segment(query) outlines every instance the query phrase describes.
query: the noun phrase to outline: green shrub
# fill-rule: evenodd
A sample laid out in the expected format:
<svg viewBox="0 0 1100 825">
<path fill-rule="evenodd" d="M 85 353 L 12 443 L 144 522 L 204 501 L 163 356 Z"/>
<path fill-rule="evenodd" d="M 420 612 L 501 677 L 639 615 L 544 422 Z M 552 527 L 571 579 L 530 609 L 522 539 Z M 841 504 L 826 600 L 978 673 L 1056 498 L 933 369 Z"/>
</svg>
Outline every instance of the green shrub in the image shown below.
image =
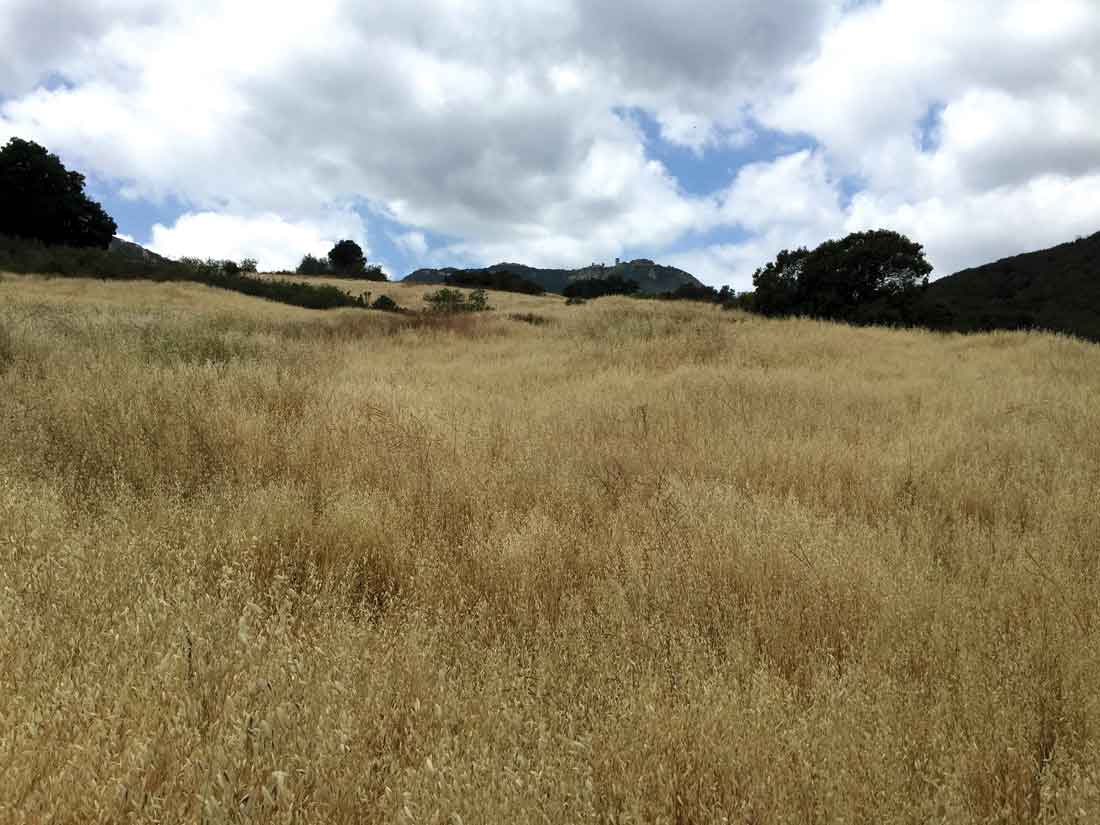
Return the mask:
<svg viewBox="0 0 1100 825">
<path fill-rule="evenodd" d="M 397 302 L 387 295 L 380 295 L 374 302 L 370 304 L 371 308 L 377 310 L 395 312 L 401 309 Z"/>
<path fill-rule="evenodd" d="M 466 301 L 466 307 L 468 311 L 486 311 L 491 309 L 485 289 L 475 289 L 469 296 Z"/>
<path fill-rule="evenodd" d="M 0 321 L 0 374 L 2 374 L 14 363 L 15 357 L 15 345 L 12 334 L 4 324 Z"/>
<path fill-rule="evenodd" d="M 303 275 L 324 275 L 329 273 L 328 261 L 309 254 L 306 254 L 302 259 L 296 270 L 296 274 Z"/>
<path fill-rule="evenodd" d="M 543 316 L 532 313 L 514 313 L 507 316 L 511 320 L 536 326 L 541 326 L 551 324 L 551 320 Z"/>
<path fill-rule="evenodd" d="M 436 313 L 447 314 L 486 311 L 490 309 L 486 292 L 480 289 L 472 291 L 467 297 L 461 290 L 445 287 L 424 296 L 424 300 L 429 306 L 429 311 Z"/>
<path fill-rule="evenodd" d="M 541 295 L 545 293 L 545 289 L 538 284 L 502 266 L 479 270 L 460 270 L 449 273 L 445 277 L 445 283 L 449 286 L 473 288 L 482 288 L 536 295 Z"/>
</svg>

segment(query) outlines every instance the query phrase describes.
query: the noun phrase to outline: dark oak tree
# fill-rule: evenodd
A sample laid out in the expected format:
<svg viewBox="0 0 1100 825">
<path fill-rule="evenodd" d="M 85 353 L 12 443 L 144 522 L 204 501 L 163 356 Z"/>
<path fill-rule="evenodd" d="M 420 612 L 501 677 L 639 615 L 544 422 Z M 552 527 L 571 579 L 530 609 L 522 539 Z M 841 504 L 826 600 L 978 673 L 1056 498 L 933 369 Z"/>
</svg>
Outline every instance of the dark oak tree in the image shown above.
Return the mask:
<svg viewBox="0 0 1100 825">
<path fill-rule="evenodd" d="M 366 257 L 358 244 L 351 240 L 339 240 L 328 253 L 329 266 L 333 274 L 352 276 L 359 276 L 363 274 L 366 268 Z"/>
<path fill-rule="evenodd" d="M 369 265 L 361 247 L 355 241 L 344 239 L 335 244 L 328 254 L 328 267 L 331 274 L 343 277 L 361 279 L 373 281 L 386 281 L 387 277 L 378 265 Z"/>
<path fill-rule="evenodd" d="M 798 304 L 799 282 L 803 267 L 810 253 L 805 247 L 794 250 L 781 250 L 775 260 L 760 268 L 753 275 L 754 294 L 753 301 L 754 310 L 765 315 L 781 315 L 794 313 Z"/>
<path fill-rule="evenodd" d="M 753 277 L 755 290 L 754 305 L 758 312 L 769 315 L 798 314 L 830 319 L 849 320 L 863 319 L 867 306 L 884 303 L 897 308 L 916 299 L 933 268 L 924 257 L 923 246 L 890 229 L 851 233 L 843 239 L 827 241 L 811 251 L 804 248 L 780 252 L 776 260 L 757 270 Z"/>
<path fill-rule="evenodd" d="M 107 248 L 117 229 L 117 225 L 98 203 L 87 197 L 84 191 L 85 176 L 77 172 L 67 170 L 58 157 L 36 143 L 13 137 L 0 151 L 0 233 L 22 238 L 35 239 L 50 245 Z"/>
</svg>

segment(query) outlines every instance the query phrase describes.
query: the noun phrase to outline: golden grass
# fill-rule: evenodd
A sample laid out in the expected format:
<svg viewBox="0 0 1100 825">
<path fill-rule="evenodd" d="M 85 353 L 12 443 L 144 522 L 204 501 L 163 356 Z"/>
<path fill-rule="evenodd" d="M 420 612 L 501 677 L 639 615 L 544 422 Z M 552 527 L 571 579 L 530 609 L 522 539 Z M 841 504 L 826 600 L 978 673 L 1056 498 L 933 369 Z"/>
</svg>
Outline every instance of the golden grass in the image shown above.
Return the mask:
<svg viewBox="0 0 1100 825">
<path fill-rule="evenodd" d="M 555 298 L 491 295 L 498 312 L 444 324 L 355 311 L 312 313 L 189 285 L 122 284 L 6 277 L 0 280 L 0 822 L 15 822 L 1095 822 L 1100 821 L 1100 347 L 1049 335 L 948 336 L 754 318 L 704 307 L 610 298 L 571 308 Z M 372 287 L 408 306 L 427 287 Z M 544 326 L 508 320 L 507 313 L 541 314 Z"/>
</svg>

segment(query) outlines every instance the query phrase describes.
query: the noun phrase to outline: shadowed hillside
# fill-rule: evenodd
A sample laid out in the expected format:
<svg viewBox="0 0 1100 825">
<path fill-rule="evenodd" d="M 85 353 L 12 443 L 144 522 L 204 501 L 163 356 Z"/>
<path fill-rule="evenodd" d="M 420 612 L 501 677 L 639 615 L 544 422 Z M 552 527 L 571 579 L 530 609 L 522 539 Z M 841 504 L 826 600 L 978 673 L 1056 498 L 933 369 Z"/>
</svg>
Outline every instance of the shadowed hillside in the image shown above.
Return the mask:
<svg viewBox="0 0 1100 825">
<path fill-rule="evenodd" d="M 1093 340 L 1100 340 L 1100 232 L 1091 236 L 1040 251 L 1019 255 L 960 272 L 931 283 L 920 299 L 920 321 L 936 329 L 970 332 L 997 329 L 1038 328 L 1062 332 Z"/>
</svg>

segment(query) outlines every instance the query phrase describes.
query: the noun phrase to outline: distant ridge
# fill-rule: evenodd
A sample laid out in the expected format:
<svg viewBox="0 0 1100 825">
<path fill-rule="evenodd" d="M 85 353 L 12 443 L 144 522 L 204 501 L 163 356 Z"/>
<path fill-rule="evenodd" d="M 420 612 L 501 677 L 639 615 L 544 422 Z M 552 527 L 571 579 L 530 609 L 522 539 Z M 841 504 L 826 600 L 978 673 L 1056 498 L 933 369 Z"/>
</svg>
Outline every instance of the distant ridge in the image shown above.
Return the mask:
<svg viewBox="0 0 1100 825">
<path fill-rule="evenodd" d="M 1006 258 L 981 266 L 961 271 L 931 283 L 920 298 L 918 311 L 922 323 L 937 329 L 967 332 L 1000 329 L 1019 329 L 1036 328 L 1065 333 L 1100 342 L 1100 236 L 1099 232 L 1088 237 L 1042 250 Z"/>
<path fill-rule="evenodd" d="M 444 284 L 448 275 L 488 270 L 494 272 L 507 272 L 537 284 L 547 291 L 560 293 L 571 283 L 578 280 L 616 276 L 637 282 L 642 293 L 653 294 L 672 291 L 683 285 L 703 286 L 702 282 L 689 273 L 674 267 L 660 265 L 649 259 L 637 259 L 610 265 L 595 265 L 573 270 L 536 268 L 517 263 L 506 262 L 480 269 L 458 269 L 451 267 L 436 269 L 418 269 L 402 279 L 407 283 Z"/>
<path fill-rule="evenodd" d="M 170 260 L 135 243 L 118 237 L 113 237 L 109 243 L 108 249 L 110 253 L 134 260 L 139 260 L 149 262 L 166 263 Z"/>
</svg>

